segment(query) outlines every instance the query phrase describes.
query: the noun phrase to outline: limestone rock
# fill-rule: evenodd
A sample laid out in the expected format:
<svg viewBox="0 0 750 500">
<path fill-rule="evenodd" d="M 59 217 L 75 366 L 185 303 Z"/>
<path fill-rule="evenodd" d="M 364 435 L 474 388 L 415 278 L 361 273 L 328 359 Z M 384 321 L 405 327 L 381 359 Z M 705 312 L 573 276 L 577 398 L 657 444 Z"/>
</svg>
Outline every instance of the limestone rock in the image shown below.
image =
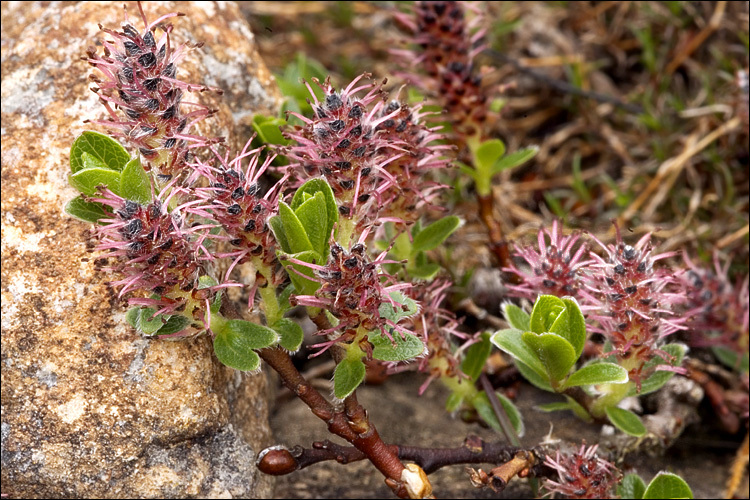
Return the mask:
<svg viewBox="0 0 750 500">
<path fill-rule="evenodd" d="M 247 376 L 222 367 L 213 355 L 208 337 L 179 342 L 155 341 L 141 338 L 124 321 L 124 308 L 86 250 L 83 234 L 88 226 L 63 214 L 64 204 L 78 194 L 67 185 L 69 149 L 76 135 L 90 127 L 82 121 L 105 116 L 86 79 L 93 69 L 80 59 L 100 34 L 97 23 L 118 30 L 126 17 L 120 2 L 88 3 L 2 2 L 2 492 L 12 497 L 264 497 L 270 495 L 270 482 L 254 468 L 255 453 L 269 442 L 264 375 Z M 193 97 L 220 111 L 203 124 L 211 135 L 228 137 L 235 147 L 247 141 L 247 120 L 256 112 L 274 113 L 280 101 L 273 79 L 255 51 L 253 36 L 236 5 L 230 2 L 163 2 L 143 4 L 149 20 L 176 10 L 188 15 L 174 19 L 173 41 L 205 41 L 204 48 L 191 52 L 181 65 L 177 78 L 224 88 L 224 97 L 206 93 Z M 134 26 L 142 27 L 136 4 L 129 2 L 127 14 Z"/>
</svg>

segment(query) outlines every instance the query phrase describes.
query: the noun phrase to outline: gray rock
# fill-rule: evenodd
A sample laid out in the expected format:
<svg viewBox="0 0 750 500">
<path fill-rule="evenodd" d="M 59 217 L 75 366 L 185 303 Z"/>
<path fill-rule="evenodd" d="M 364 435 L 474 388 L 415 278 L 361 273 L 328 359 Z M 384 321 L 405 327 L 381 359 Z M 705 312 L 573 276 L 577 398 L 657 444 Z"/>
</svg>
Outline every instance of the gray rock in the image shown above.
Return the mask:
<svg viewBox="0 0 750 500">
<path fill-rule="evenodd" d="M 94 269 L 94 257 L 87 253 L 83 235 L 88 226 L 63 214 L 63 205 L 78 194 L 67 185 L 69 147 L 77 135 L 89 127 L 82 121 L 105 116 L 86 79 L 93 69 L 81 58 L 100 33 L 96 23 L 118 30 L 125 18 L 121 3 L 72 3 L 2 2 L 2 491 L 12 497 L 267 497 L 271 491 L 271 483 L 254 468 L 255 453 L 269 443 L 265 376 L 243 375 L 221 366 L 213 355 L 208 337 L 179 342 L 153 341 L 139 337 L 125 322 L 123 305 L 106 283 L 108 278 Z M 149 21 L 174 10 L 188 15 L 174 20 L 174 41 L 205 41 L 205 48 L 191 52 L 180 65 L 179 79 L 225 88 L 224 98 L 206 93 L 192 98 L 219 110 L 216 117 L 203 122 L 204 132 L 232 138 L 234 148 L 247 141 L 247 122 L 255 112 L 275 112 L 279 103 L 278 89 L 255 49 L 252 34 L 234 2 L 169 2 L 145 5 Z M 130 22 L 142 27 L 136 4 L 127 4 Z"/>
</svg>

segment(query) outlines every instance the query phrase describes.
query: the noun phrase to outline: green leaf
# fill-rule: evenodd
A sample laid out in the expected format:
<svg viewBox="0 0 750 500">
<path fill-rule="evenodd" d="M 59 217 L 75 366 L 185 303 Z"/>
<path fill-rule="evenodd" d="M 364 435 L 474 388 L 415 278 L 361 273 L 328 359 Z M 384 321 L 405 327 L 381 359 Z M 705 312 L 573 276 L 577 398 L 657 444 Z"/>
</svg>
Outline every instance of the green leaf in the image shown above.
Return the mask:
<svg viewBox="0 0 750 500">
<path fill-rule="evenodd" d="M 473 153 L 474 162 L 477 170 L 485 176 L 491 176 L 492 174 L 494 165 L 505 153 L 505 146 L 502 140 L 498 139 L 492 139 L 482 142 L 479 146 Z"/>
<path fill-rule="evenodd" d="M 724 365 L 733 370 L 745 373 L 750 372 L 748 352 L 746 349 L 742 354 L 724 346 L 712 346 L 711 349 L 716 358 Z"/>
<path fill-rule="evenodd" d="M 314 271 L 309 267 L 300 264 L 292 263 L 284 259 L 285 255 L 280 255 L 280 260 L 286 269 L 288 274 L 297 294 L 302 295 L 314 295 L 317 290 L 320 286 L 320 283 L 314 280 Z M 321 259 L 318 253 L 313 250 L 297 253 L 290 256 L 300 261 L 311 263 L 319 263 Z M 312 278 L 308 279 L 303 276 Z"/>
<path fill-rule="evenodd" d="M 110 169 L 103 161 L 96 157 L 88 153 L 84 152 L 81 157 L 81 160 L 83 164 L 82 170 L 86 169 L 95 168 Z"/>
<path fill-rule="evenodd" d="M 549 382 L 549 380 L 546 374 L 542 375 L 533 370 L 527 365 L 521 362 L 516 359 L 515 363 L 517 368 L 521 374 L 529 383 L 542 390 L 550 392 L 555 392 Z"/>
<path fill-rule="evenodd" d="M 96 223 L 101 219 L 107 217 L 108 215 L 105 211 L 103 205 L 99 203 L 85 201 L 80 195 L 67 203 L 64 209 L 66 213 L 74 217 L 87 222 Z"/>
<path fill-rule="evenodd" d="M 575 298 L 569 297 L 565 297 L 561 299 L 566 307 L 566 326 L 564 332 L 559 332 L 553 329 L 551 331 L 558 333 L 571 343 L 575 350 L 576 360 L 580 357 L 584 347 L 586 338 L 586 330 L 585 319 Z"/>
<path fill-rule="evenodd" d="M 628 371 L 622 367 L 613 363 L 601 362 L 586 365 L 572 374 L 563 386 L 567 387 L 602 384 L 606 383 L 615 384 L 621 384 L 629 381 Z"/>
<path fill-rule="evenodd" d="M 670 379 L 674 376 L 675 372 L 671 371 L 660 370 L 655 372 L 642 382 L 640 393 L 635 386 L 629 391 L 628 396 L 643 395 L 654 392 L 659 389 Z M 661 347 L 662 350 L 674 357 L 674 366 L 680 366 L 687 349 L 686 345 L 673 343 Z M 644 370 L 650 370 L 660 365 L 668 363 L 658 355 L 644 365 Z"/>
<path fill-rule="evenodd" d="M 493 408 L 485 391 L 481 391 L 472 399 L 472 404 L 481 418 L 498 433 L 502 433 L 502 428 L 498 420 Z M 517 435 L 521 438 L 525 432 L 522 416 L 517 407 L 506 397 L 497 391 L 496 394 L 510 421 Z"/>
<path fill-rule="evenodd" d="M 365 377 L 366 369 L 364 363 L 359 359 L 346 357 L 342 360 L 335 369 L 334 376 L 334 396 L 341 400 L 352 394 L 355 390 L 363 381 Z"/>
<path fill-rule="evenodd" d="M 539 146 L 533 146 L 528 148 L 519 150 L 500 159 L 492 166 L 492 174 L 495 174 L 519 166 L 533 158 L 539 151 Z"/>
<path fill-rule="evenodd" d="M 242 349 L 259 349 L 271 346 L 279 340 L 278 334 L 273 330 L 269 328 L 249 321 L 236 319 L 227 321 L 225 325 L 220 329 L 220 333 L 239 340 L 233 341 L 233 345 L 241 346 Z"/>
<path fill-rule="evenodd" d="M 303 252 L 315 249 L 309 239 L 305 229 L 301 222 L 290 206 L 280 200 L 279 205 L 279 216 L 283 224 L 284 232 L 286 236 L 289 246 L 291 252 L 296 253 Z"/>
<path fill-rule="evenodd" d="M 393 344 L 387 336 L 382 333 L 374 333 L 369 336 L 369 340 L 373 347 L 372 357 L 384 361 L 404 361 L 425 354 L 426 348 L 422 340 L 412 334 L 404 332 L 397 332 L 392 330 Z"/>
<path fill-rule="evenodd" d="M 327 250 L 330 233 L 326 233 L 328 225 L 326 207 L 324 195 L 319 192 L 312 197 L 303 202 L 298 208 L 294 209 L 295 214 L 301 223 L 308 237 L 313 249 L 320 255 L 325 255 L 329 252 Z"/>
<path fill-rule="evenodd" d="M 536 334 L 532 332 L 526 332 L 522 335 L 522 339 L 533 352 L 545 367 L 548 375 L 551 381 L 559 381 L 565 378 L 577 360 L 573 346 L 565 339 L 557 334 L 551 333 Z"/>
<path fill-rule="evenodd" d="M 566 309 L 565 303 L 560 298 L 550 295 L 540 295 L 537 299 L 533 307 L 530 319 L 530 328 L 532 332 L 539 334 L 549 332 L 551 327 L 560 314 Z"/>
<path fill-rule="evenodd" d="M 646 485 L 642 478 L 636 474 L 629 474 L 625 476 L 620 484 L 617 488 L 617 494 L 620 498 L 625 499 L 641 500 L 646 489 Z"/>
<path fill-rule="evenodd" d="M 544 412 L 549 412 L 560 411 L 571 410 L 569 403 L 565 401 L 560 401 L 562 402 L 557 402 L 545 404 L 537 406 L 538 409 Z"/>
<path fill-rule="evenodd" d="M 84 131 L 74 142 L 71 147 L 70 154 L 70 164 L 72 173 L 75 173 L 84 168 L 83 158 L 83 153 L 87 153 L 101 162 L 106 167 L 113 170 L 120 171 L 130 159 L 130 156 L 124 148 L 116 141 L 108 136 L 97 132 L 89 131 Z"/>
<path fill-rule="evenodd" d="M 464 400 L 464 396 L 460 393 L 454 392 L 448 398 L 446 402 L 446 411 L 450 413 L 456 411 L 460 407 Z"/>
<path fill-rule="evenodd" d="M 300 325 L 290 319 L 282 318 L 272 325 L 272 329 L 278 333 L 280 337 L 279 344 L 281 347 L 289 351 L 294 352 L 298 350 L 303 342 L 304 334 Z"/>
<path fill-rule="evenodd" d="M 398 291 L 389 292 L 390 299 L 396 304 L 395 308 L 389 301 L 384 301 L 379 307 L 379 315 L 396 323 L 402 319 L 410 317 L 418 313 L 419 309 L 419 304 L 413 299 Z"/>
<path fill-rule="evenodd" d="M 460 218 L 456 216 L 447 216 L 428 225 L 415 235 L 413 239 L 412 252 L 427 251 L 436 248 L 461 226 L 462 222 Z"/>
<path fill-rule="evenodd" d="M 279 245 L 284 252 L 288 253 L 292 253 L 292 251 L 284 229 L 284 226 L 280 216 L 276 215 L 268 219 L 271 228 L 274 234 L 276 240 Z"/>
<path fill-rule="evenodd" d="M 430 263 L 414 268 L 408 268 L 408 271 L 411 276 L 415 278 L 430 281 L 437 275 L 441 268 L 438 264 Z"/>
<path fill-rule="evenodd" d="M 467 350 L 460 369 L 475 382 L 481 374 L 485 364 L 491 352 L 492 344 L 489 339 L 490 335 L 487 331 L 481 335 L 481 340 L 471 345 Z"/>
<path fill-rule="evenodd" d="M 328 239 L 335 224 L 339 219 L 338 207 L 332 190 L 327 181 L 323 178 L 316 178 L 308 181 L 297 189 L 291 203 L 291 208 L 296 211 L 305 200 L 303 195 L 308 194 L 314 196 L 318 193 L 323 193 L 327 214 L 327 224 L 325 234 L 327 235 L 326 240 Z M 320 255 L 327 255 L 327 252 L 324 252 Z"/>
<path fill-rule="evenodd" d="M 519 307 L 511 303 L 504 303 L 502 306 L 504 316 L 512 328 L 524 331 L 530 331 L 530 315 L 528 314 Z"/>
<path fill-rule="evenodd" d="M 152 319 L 152 317 L 157 311 L 153 308 L 139 307 L 131 308 L 126 315 L 126 320 L 140 333 L 146 335 L 153 335 L 164 325 L 163 316 L 161 315 L 157 316 Z"/>
<path fill-rule="evenodd" d="M 279 294 L 278 299 L 279 305 L 282 313 L 287 310 L 291 308 L 291 305 L 289 301 L 291 294 L 295 292 L 295 289 L 293 283 L 291 283 Z"/>
<path fill-rule="evenodd" d="M 114 191 L 119 191 L 120 183 L 120 172 L 104 168 L 90 168 L 80 170 L 77 172 L 69 175 L 68 179 L 70 185 L 85 195 L 91 196 L 97 193 L 97 186 L 103 185 Z"/>
<path fill-rule="evenodd" d="M 169 317 L 165 323 L 154 334 L 160 336 L 173 334 L 181 331 L 188 327 L 191 323 L 190 319 L 184 316 L 178 314 Z"/>
<path fill-rule="evenodd" d="M 152 201 L 151 190 L 151 182 L 149 176 L 143 168 L 139 158 L 134 158 L 127 163 L 122 171 L 120 179 L 120 187 L 117 193 L 124 198 L 145 205 Z"/>
<path fill-rule="evenodd" d="M 253 129 L 257 132 L 258 136 L 263 143 L 267 144 L 284 145 L 288 145 L 291 141 L 283 137 L 280 127 L 286 126 L 287 122 L 281 118 L 266 116 L 257 114 L 253 117 L 252 124 Z"/>
<path fill-rule="evenodd" d="M 637 415 L 631 411 L 612 406 L 604 409 L 611 423 L 620 430 L 630 435 L 638 437 L 645 435 L 647 430 Z"/>
<path fill-rule="evenodd" d="M 546 369 L 536 354 L 523 340 L 523 331 L 515 329 L 507 329 L 496 332 L 491 338 L 491 342 L 496 346 L 516 359 L 538 374 L 542 378 L 547 379 L 547 374 Z"/>
<path fill-rule="evenodd" d="M 253 371 L 259 369 L 260 365 L 260 358 L 252 349 L 245 346 L 242 337 L 234 335 L 225 332 L 216 334 L 213 345 L 215 354 L 221 363 L 232 368 L 243 371 Z"/>
<path fill-rule="evenodd" d="M 202 289 L 214 287 L 218 286 L 218 281 L 210 275 L 200 275 L 198 282 L 198 289 Z"/>
<path fill-rule="evenodd" d="M 643 495 L 642 499 L 690 499 L 694 498 L 692 491 L 688 484 L 679 476 L 668 472 L 661 472 L 650 482 Z"/>
</svg>

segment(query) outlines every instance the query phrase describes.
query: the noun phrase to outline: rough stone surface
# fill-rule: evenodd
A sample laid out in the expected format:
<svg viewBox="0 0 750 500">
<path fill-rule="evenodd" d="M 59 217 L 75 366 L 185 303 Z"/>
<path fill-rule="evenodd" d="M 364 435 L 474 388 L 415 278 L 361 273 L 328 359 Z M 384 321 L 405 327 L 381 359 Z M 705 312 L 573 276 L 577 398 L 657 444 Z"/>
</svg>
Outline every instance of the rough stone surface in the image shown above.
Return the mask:
<svg viewBox="0 0 750 500">
<path fill-rule="evenodd" d="M 255 453 L 269 441 L 265 376 L 248 376 L 223 368 L 213 356 L 209 339 L 204 337 L 182 342 L 151 341 L 139 337 L 124 321 L 125 310 L 86 254 L 83 234 L 88 226 L 63 214 L 63 205 L 77 194 L 67 183 L 69 148 L 75 137 L 88 127 L 82 121 L 105 116 L 85 78 L 93 70 L 80 58 L 100 34 L 97 23 L 118 29 L 125 17 L 121 2 L 92 3 L 2 2 L 2 492 L 12 497 L 264 497 L 270 495 L 270 482 L 254 468 Z M 248 139 L 246 124 L 254 112 L 274 112 L 280 99 L 271 75 L 259 60 L 250 30 L 234 3 L 216 2 L 146 3 L 148 20 L 176 10 L 188 15 L 174 20 L 174 41 L 205 41 L 205 48 L 191 52 L 180 67 L 179 79 L 222 87 L 226 92 L 223 97 L 205 94 L 193 98 L 219 110 L 217 116 L 204 122 L 210 134 L 227 136 L 235 147 Z M 131 24 L 142 27 L 136 4 L 127 4 Z"/>
</svg>

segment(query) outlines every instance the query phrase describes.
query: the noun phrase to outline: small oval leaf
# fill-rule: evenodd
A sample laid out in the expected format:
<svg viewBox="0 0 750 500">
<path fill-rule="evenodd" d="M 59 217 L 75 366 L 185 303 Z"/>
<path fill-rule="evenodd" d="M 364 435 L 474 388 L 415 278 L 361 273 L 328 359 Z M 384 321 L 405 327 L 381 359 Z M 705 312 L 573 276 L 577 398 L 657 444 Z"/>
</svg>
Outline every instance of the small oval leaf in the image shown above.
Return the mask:
<svg viewBox="0 0 750 500">
<path fill-rule="evenodd" d="M 239 339 L 235 345 L 241 345 L 243 349 L 259 349 L 271 346 L 279 340 L 278 334 L 273 330 L 267 327 L 244 320 L 235 319 L 227 321 L 221 330 L 222 334 Z"/>
<path fill-rule="evenodd" d="M 299 219 L 289 205 L 281 201 L 279 204 L 279 215 L 280 219 L 283 224 L 284 232 L 288 242 L 290 250 L 294 253 L 298 253 L 313 250 L 315 250 L 307 235 L 304 227 Z"/>
<path fill-rule="evenodd" d="M 472 404 L 484 421 L 498 433 L 502 433 L 502 428 L 493 408 L 485 391 L 480 391 L 472 401 Z M 495 392 L 512 425 L 518 437 L 522 437 L 525 433 L 525 429 L 521 413 L 515 405 L 509 399 L 499 392 Z"/>
<path fill-rule="evenodd" d="M 471 345 L 467 350 L 464 358 L 461 364 L 461 370 L 473 380 L 476 381 L 481 374 L 485 364 L 491 352 L 492 344 L 489 339 L 489 333 L 486 332 L 481 335 L 481 340 Z"/>
<path fill-rule="evenodd" d="M 67 214 L 84 221 L 93 223 L 97 223 L 100 219 L 108 217 L 108 215 L 105 211 L 103 206 L 99 203 L 85 201 L 80 195 L 67 203 L 64 209 Z"/>
<path fill-rule="evenodd" d="M 530 319 L 530 328 L 532 332 L 540 334 L 550 331 L 550 328 L 558 317 L 565 309 L 565 303 L 558 297 L 550 295 L 540 295 L 537 299 L 533 307 Z"/>
<path fill-rule="evenodd" d="M 120 188 L 118 194 L 124 198 L 145 205 L 152 201 L 151 188 L 151 181 L 149 176 L 143 168 L 139 158 L 134 158 L 127 163 L 122 171 L 120 179 Z"/>
<path fill-rule="evenodd" d="M 518 329 L 522 331 L 530 331 L 530 315 L 528 314 L 519 307 L 511 303 L 506 303 L 502 305 L 504 316 L 512 328 Z"/>
<path fill-rule="evenodd" d="M 694 498 L 691 488 L 681 477 L 671 473 L 665 472 L 661 472 L 650 482 L 643 495 L 642 499 L 690 499 Z"/>
<path fill-rule="evenodd" d="M 533 146 L 528 148 L 517 151 L 506 156 L 498 160 L 492 167 L 492 173 L 495 174 L 521 165 L 532 159 L 539 151 L 539 146 Z"/>
<path fill-rule="evenodd" d="M 444 241 L 455 231 L 461 226 L 462 222 L 460 218 L 456 216 L 448 216 L 432 223 L 424 228 L 414 236 L 412 247 L 412 253 L 431 250 L 438 247 Z"/>
<path fill-rule="evenodd" d="M 515 329 L 506 329 L 496 332 L 491 338 L 491 342 L 500 349 L 512 356 L 535 372 L 544 379 L 548 378 L 546 370 L 534 351 L 523 341 L 523 331 Z"/>
<path fill-rule="evenodd" d="M 83 153 L 87 153 L 100 161 L 108 168 L 113 170 L 120 171 L 130 159 L 130 156 L 124 148 L 118 142 L 106 135 L 92 131 L 84 131 L 74 142 L 71 147 L 70 154 L 70 164 L 72 173 L 75 173 L 84 168 L 83 158 Z"/>
<path fill-rule="evenodd" d="M 278 333 L 280 337 L 279 344 L 281 347 L 289 351 L 294 352 L 299 349 L 303 341 L 304 333 L 300 325 L 299 325 L 290 319 L 282 318 L 272 325 L 272 329 Z"/>
<path fill-rule="evenodd" d="M 373 346 L 372 357 L 384 361 L 404 361 L 425 354 L 426 347 L 421 339 L 413 334 L 402 332 L 392 332 L 393 343 L 388 337 L 381 333 L 373 334 L 369 336 L 369 340 Z"/>
<path fill-rule="evenodd" d="M 628 371 L 624 368 L 613 363 L 601 362 L 586 365 L 572 374 L 565 383 L 565 387 L 604 384 L 604 383 L 617 384 L 622 384 L 629 381 Z"/>
<path fill-rule="evenodd" d="M 613 406 L 613 407 L 604 408 L 610 422 L 618 429 L 630 435 L 640 437 L 646 434 L 647 430 L 638 416 L 633 412 Z"/>
<path fill-rule="evenodd" d="M 563 380 L 566 376 L 577 360 L 574 349 L 570 343 L 565 339 L 557 334 L 551 333 L 536 334 L 532 332 L 525 332 L 522 337 L 523 342 L 527 344 L 535 353 L 537 357 L 545 367 L 548 375 L 553 386 L 555 386 L 554 382 Z"/>
<path fill-rule="evenodd" d="M 641 500 L 646 489 L 646 485 L 642 478 L 636 474 L 629 474 L 625 476 L 620 484 L 617 488 L 617 494 L 623 499 Z"/>
<path fill-rule="evenodd" d="M 102 168 L 90 168 L 83 169 L 69 176 L 69 184 L 83 194 L 91 196 L 97 193 L 97 186 L 104 185 L 114 192 L 119 192 L 120 186 L 120 172 L 113 170 Z"/>
<path fill-rule="evenodd" d="M 356 389 L 364 380 L 366 372 L 366 368 L 364 364 L 360 359 L 352 358 L 344 358 L 338 365 L 334 373 L 334 396 L 339 399 L 344 399 L 353 393 Z"/>
</svg>

